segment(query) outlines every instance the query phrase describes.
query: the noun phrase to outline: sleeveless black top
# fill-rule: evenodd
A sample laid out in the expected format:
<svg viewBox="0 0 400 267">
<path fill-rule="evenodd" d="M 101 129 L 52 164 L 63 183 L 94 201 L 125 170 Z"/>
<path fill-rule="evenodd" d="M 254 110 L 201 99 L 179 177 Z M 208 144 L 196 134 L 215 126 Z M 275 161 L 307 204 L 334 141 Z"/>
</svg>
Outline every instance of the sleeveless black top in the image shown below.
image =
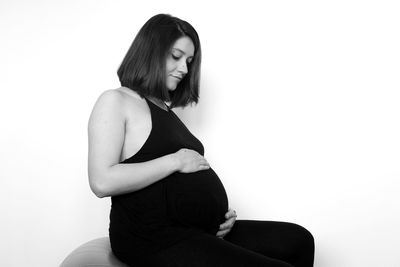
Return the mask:
<svg viewBox="0 0 400 267">
<path fill-rule="evenodd" d="M 112 197 L 109 232 L 112 249 L 124 253 L 133 253 L 141 256 L 150 254 L 172 245 L 197 233 L 207 233 L 215 235 L 219 228 L 219 225 L 225 221 L 224 216 L 228 209 L 228 200 L 224 187 L 215 172 L 211 169 L 190 173 L 184 173 L 176 172 L 138 191 Z M 204 149 L 202 144 L 186 127 L 172 110 L 165 111 L 150 101 L 146 99 L 150 109 L 152 122 L 152 128 L 150 134 L 144 144 L 136 154 L 122 162 L 124 164 L 144 162 L 175 152 L 182 148 L 192 149 L 204 156 Z"/>
</svg>

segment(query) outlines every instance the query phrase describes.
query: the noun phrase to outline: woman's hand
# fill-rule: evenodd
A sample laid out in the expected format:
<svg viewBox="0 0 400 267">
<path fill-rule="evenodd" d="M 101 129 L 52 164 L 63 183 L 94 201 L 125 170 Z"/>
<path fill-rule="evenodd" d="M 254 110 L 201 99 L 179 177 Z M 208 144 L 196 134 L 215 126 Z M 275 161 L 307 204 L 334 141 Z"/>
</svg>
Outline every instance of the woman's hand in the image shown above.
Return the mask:
<svg viewBox="0 0 400 267">
<path fill-rule="evenodd" d="M 196 151 L 189 149 L 184 148 L 182 149 L 181 149 L 177 152 L 173 154 L 177 160 L 178 167 L 177 168 L 178 171 L 184 173 L 188 173 L 195 172 L 208 169 L 210 168 L 210 166 L 206 159 Z"/>
<path fill-rule="evenodd" d="M 222 238 L 230 232 L 236 220 L 237 214 L 236 216 L 236 212 L 232 209 L 229 209 L 227 213 L 225 215 L 226 221 L 222 224 L 220 226 L 219 230 L 216 235 L 217 237 Z"/>
</svg>

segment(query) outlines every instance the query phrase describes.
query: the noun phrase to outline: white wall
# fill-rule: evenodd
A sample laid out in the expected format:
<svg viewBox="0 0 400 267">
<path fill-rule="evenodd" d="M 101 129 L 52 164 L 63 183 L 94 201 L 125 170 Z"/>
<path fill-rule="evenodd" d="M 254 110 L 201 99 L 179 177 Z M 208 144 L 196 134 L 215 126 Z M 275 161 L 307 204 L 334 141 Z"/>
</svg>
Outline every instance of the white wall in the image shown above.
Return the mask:
<svg viewBox="0 0 400 267">
<path fill-rule="evenodd" d="M 0 5 L 0 136 L 1 163 L 0 172 L 1 236 L 0 240 L 1 266 L 57 266 L 72 249 L 91 239 L 107 235 L 110 199 L 97 199 L 90 191 L 87 180 L 87 120 L 95 100 L 103 90 L 119 87 L 116 70 L 138 30 L 147 19 L 158 13 L 168 13 L 189 20 L 199 32 L 203 50 L 202 91 L 200 104 L 192 109 L 185 109 L 182 118 L 205 145 L 207 157 L 223 181 L 229 194 L 231 204 L 238 212 L 240 218 L 292 221 L 303 225 L 314 234 L 316 242 L 316 267 L 399 267 L 400 226 L 400 181 L 400 81 L 399 77 L 400 65 L 400 7 L 397 1 L 233 1 L 204 3 L 199 1 L 27 1 L 1 0 Z"/>
</svg>

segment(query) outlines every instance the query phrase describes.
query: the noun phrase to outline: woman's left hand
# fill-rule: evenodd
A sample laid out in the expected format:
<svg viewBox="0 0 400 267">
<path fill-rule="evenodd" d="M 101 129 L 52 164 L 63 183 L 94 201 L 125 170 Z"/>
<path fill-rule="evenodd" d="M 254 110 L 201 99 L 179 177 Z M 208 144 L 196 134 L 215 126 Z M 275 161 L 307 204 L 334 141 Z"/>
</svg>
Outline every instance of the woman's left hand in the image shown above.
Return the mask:
<svg viewBox="0 0 400 267">
<path fill-rule="evenodd" d="M 230 232 L 236 220 L 237 215 L 236 214 L 235 210 L 229 208 L 228 212 L 225 215 L 226 221 L 222 224 L 220 226 L 219 230 L 216 235 L 217 237 L 222 238 Z"/>
</svg>

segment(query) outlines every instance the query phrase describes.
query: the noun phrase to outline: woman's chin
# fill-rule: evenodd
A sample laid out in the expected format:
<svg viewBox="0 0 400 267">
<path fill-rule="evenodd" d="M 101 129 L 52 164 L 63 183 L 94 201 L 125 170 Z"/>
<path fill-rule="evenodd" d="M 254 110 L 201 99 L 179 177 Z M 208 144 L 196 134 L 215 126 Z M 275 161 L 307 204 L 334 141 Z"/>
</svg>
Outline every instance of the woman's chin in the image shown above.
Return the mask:
<svg viewBox="0 0 400 267">
<path fill-rule="evenodd" d="M 179 81 L 178 81 L 174 79 L 176 78 L 167 80 L 166 85 L 166 86 L 169 91 L 173 91 L 176 90 L 177 86 L 178 88 Z"/>
<path fill-rule="evenodd" d="M 177 85 L 169 85 L 171 86 L 167 86 L 168 91 L 175 91 L 177 87 Z"/>
</svg>

